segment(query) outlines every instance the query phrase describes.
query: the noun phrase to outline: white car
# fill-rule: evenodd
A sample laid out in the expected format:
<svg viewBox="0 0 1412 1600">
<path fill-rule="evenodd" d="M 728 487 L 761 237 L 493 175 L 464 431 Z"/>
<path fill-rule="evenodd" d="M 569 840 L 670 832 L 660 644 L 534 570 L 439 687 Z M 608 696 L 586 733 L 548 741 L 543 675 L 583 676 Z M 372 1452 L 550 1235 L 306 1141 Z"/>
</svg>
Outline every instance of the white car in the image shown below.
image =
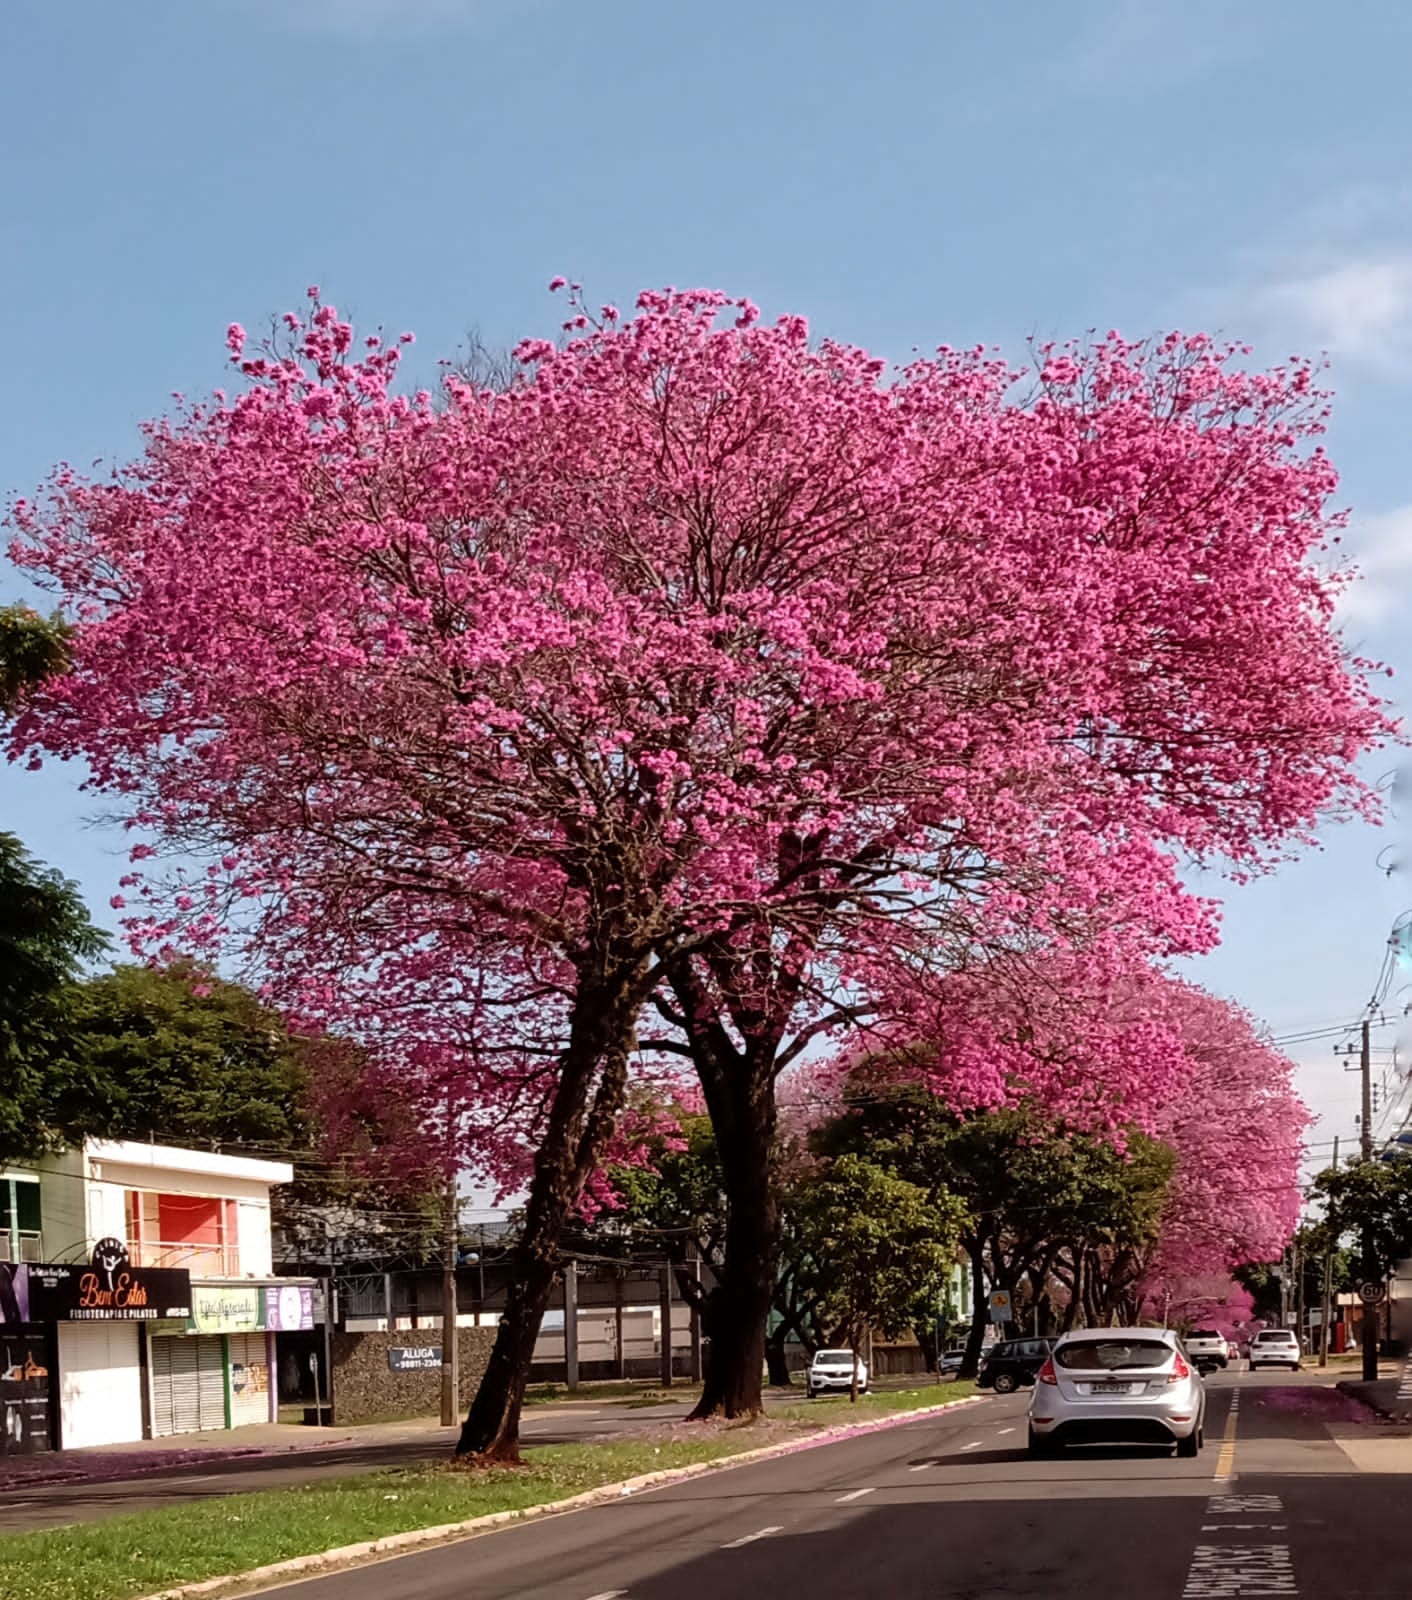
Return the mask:
<svg viewBox="0 0 1412 1600">
<path fill-rule="evenodd" d="M 942 1375 L 954 1374 L 959 1371 L 964 1362 L 966 1352 L 964 1348 L 953 1348 L 942 1353 L 939 1359 L 939 1370 Z"/>
<path fill-rule="evenodd" d="M 1029 1407 L 1028 1449 L 1031 1456 L 1051 1455 L 1070 1445 L 1147 1443 L 1173 1448 L 1179 1457 L 1196 1458 L 1203 1444 L 1206 1401 L 1202 1378 L 1171 1329 L 1084 1329 L 1061 1336 L 1038 1372 Z"/>
<path fill-rule="evenodd" d="M 1301 1365 L 1301 1352 L 1294 1332 L 1290 1330 L 1270 1328 L 1257 1333 L 1251 1343 L 1249 1351 L 1249 1364 L 1252 1371 L 1264 1366 L 1278 1366 L 1297 1371 Z"/>
<path fill-rule="evenodd" d="M 829 1391 L 852 1392 L 856 1357 L 848 1350 L 821 1350 L 814 1355 L 807 1374 L 807 1391 L 808 1399 Z M 868 1391 L 868 1370 L 861 1358 L 856 1358 L 857 1389 L 860 1394 Z"/>
</svg>

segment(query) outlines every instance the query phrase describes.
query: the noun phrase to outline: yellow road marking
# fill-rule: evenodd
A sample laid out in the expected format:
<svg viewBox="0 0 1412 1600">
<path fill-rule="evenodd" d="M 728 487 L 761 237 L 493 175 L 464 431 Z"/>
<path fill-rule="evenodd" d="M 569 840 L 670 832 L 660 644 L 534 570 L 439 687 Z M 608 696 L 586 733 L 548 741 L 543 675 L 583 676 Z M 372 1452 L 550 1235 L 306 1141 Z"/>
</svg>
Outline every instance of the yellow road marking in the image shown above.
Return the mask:
<svg viewBox="0 0 1412 1600">
<path fill-rule="evenodd" d="M 1235 1389 L 1232 1394 L 1231 1404 L 1226 1423 L 1215 1473 L 1216 1481 L 1227 1480 L 1233 1476 L 1237 1432 L 1240 1391 Z"/>
</svg>

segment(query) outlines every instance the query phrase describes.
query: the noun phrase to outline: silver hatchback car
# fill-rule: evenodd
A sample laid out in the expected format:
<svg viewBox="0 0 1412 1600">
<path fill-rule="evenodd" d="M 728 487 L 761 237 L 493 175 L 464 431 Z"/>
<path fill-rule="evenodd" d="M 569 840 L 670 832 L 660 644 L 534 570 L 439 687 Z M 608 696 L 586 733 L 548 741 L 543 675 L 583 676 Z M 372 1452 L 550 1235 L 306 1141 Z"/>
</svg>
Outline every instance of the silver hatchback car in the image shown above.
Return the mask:
<svg viewBox="0 0 1412 1600">
<path fill-rule="evenodd" d="M 1186 1356 L 1177 1333 L 1166 1329 L 1089 1329 L 1062 1335 L 1038 1376 L 1030 1399 L 1028 1439 L 1031 1455 L 1047 1455 L 1073 1443 L 1146 1443 L 1175 1446 L 1178 1456 L 1196 1457 L 1204 1442 L 1205 1386 L 1194 1362 Z"/>
</svg>

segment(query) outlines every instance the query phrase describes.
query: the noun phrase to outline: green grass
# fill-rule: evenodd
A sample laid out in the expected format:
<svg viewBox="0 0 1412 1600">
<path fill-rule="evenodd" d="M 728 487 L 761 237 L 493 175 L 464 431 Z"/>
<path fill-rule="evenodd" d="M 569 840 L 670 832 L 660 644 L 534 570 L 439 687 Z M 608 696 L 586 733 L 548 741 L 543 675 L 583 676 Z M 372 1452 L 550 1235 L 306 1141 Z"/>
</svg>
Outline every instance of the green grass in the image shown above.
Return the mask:
<svg viewBox="0 0 1412 1600">
<path fill-rule="evenodd" d="M 248 1571 L 254 1567 L 418 1528 L 453 1523 L 494 1512 L 526 1509 L 644 1473 L 726 1458 L 781 1437 L 780 1423 L 826 1427 L 966 1397 L 973 1385 L 952 1383 L 863 1395 L 854 1407 L 846 1397 L 769 1404 L 765 1425 L 721 1428 L 690 1439 L 673 1437 L 528 1448 L 524 1469 L 460 1471 L 437 1465 L 377 1472 L 295 1488 L 230 1495 L 63 1528 L 7 1535 L 0 1546 L 0 1595 L 12 1600 L 127 1600 L 179 1584 Z"/>
<path fill-rule="evenodd" d="M 797 1400 L 775 1400 L 778 1391 L 771 1391 L 766 1398 L 767 1414 L 772 1418 L 836 1426 L 853 1418 L 866 1421 L 869 1417 L 908 1411 L 965 1399 L 976 1390 L 973 1382 L 950 1381 L 945 1383 L 922 1383 L 904 1390 L 875 1391 L 859 1396 L 855 1404 L 847 1395 L 832 1395 L 811 1401 L 802 1396 Z"/>
<path fill-rule="evenodd" d="M 693 1400 L 700 1394 L 700 1386 L 684 1380 L 667 1389 L 652 1380 L 634 1381 L 600 1381 L 581 1384 L 577 1390 L 571 1391 L 561 1384 L 551 1383 L 533 1385 L 527 1390 L 524 1405 L 529 1406 L 559 1404 L 568 1401 L 596 1402 L 607 1400 L 627 1400 L 645 1404 L 657 1404 L 675 1401 Z"/>
<path fill-rule="evenodd" d="M 417 1528 L 455 1522 L 493 1512 L 523 1509 L 648 1472 L 718 1459 L 751 1448 L 750 1429 L 695 1440 L 550 1446 L 527 1451 L 525 1469 L 463 1472 L 440 1467 L 387 1471 L 289 1489 L 226 1496 L 64 1528 L 7 1535 L 3 1541 L 3 1594 L 16 1600 L 126 1600 L 181 1583 L 245 1571 L 265 1564 Z"/>
</svg>

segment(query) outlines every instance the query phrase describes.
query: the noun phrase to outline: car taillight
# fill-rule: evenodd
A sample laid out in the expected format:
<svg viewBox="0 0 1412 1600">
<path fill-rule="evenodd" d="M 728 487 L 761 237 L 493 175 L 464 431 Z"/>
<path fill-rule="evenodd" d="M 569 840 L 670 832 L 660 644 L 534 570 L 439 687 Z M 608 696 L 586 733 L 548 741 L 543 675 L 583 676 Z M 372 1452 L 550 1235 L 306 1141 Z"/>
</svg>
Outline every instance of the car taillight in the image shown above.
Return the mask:
<svg viewBox="0 0 1412 1600">
<path fill-rule="evenodd" d="M 1057 1378 L 1053 1358 L 1051 1357 L 1046 1359 L 1037 1376 L 1040 1383 L 1057 1386 Z"/>
<path fill-rule="evenodd" d="M 1190 1370 L 1182 1355 L 1178 1352 L 1175 1356 L 1173 1369 L 1168 1379 L 1169 1383 L 1175 1383 L 1185 1380 L 1190 1377 Z"/>
</svg>

